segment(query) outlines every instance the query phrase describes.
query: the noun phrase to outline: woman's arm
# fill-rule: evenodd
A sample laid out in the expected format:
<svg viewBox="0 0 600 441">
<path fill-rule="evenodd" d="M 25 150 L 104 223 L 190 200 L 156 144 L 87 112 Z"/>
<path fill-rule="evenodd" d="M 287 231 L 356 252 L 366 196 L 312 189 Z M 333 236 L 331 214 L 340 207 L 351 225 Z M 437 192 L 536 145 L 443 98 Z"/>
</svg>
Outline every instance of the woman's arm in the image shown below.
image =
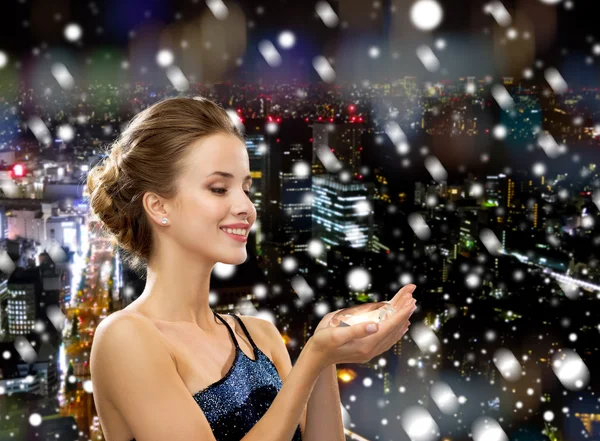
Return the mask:
<svg viewBox="0 0 600 441">
<path fill-rule="evenodd" d="M 303 437 L 303 441 L 319 441 L 323 440 L 334 441 L 344 441 L 345 437 L 340 405 L 340 398 L 335 365 L 331 365 L 321 370 L 315 385 L 309 393 L 308 403 L 300 419 L 300 424 Z M 289 374 L 292 370 L 291 358 L 283 339 L 275 325 L 268 321 L 258 319 L 268 339 L 270 352 L 283 384 L 287 383 Z"/>
<path fill-rule="evenodd" d="M 242 441 L 288 441 L 292 439 L 304 410 L 320 373 L 323 369 L 312 359 L 312 344 L 309 339 L 277 395 L 264 415 L 242 439 Z M 339 400 L 335 403 L 339 408 Z"/>
<path fill-rule="evenodd" d="M 305 441 L 317 441 L 321 440 L 340 441 L 345 441 L 345 435 L 340 403 L 341 403 L 337 375 L 336 365 L 330 365 L 322 371 L 313 389 L 308 402 L 306 428 L 303 439 Z"/>
</svg>

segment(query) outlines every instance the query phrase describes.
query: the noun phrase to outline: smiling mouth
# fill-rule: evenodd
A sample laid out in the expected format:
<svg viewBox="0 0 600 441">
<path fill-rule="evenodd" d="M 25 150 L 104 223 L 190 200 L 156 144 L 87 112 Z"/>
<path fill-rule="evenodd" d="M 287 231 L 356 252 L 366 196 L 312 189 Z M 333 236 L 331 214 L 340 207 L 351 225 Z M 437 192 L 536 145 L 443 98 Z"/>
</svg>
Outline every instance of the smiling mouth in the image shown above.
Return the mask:
<svg viewBox="0 0 600 441">
<path fill-rule="evenodd" d="M 234 235 L 240 237 L 247 237 L 248 235 L 249 230 L 242 229 L 238 229 L 238 231 L 240 230 L 244 231 L 244 234 L 241 234 L 233 232 L 229 232 L 225 229 L 223 228 L 219 228 L 223 231 L 228 234 Z"/>
<path fill-rule="evenodd" d="M 246 232 L 246 235 L 239 235 L 234 233 L 230 233 L 225 230 L 221 229 L 224 233 L 232 239 L 238 242 L 247 242 L 248 229 Z"/>
</svg>

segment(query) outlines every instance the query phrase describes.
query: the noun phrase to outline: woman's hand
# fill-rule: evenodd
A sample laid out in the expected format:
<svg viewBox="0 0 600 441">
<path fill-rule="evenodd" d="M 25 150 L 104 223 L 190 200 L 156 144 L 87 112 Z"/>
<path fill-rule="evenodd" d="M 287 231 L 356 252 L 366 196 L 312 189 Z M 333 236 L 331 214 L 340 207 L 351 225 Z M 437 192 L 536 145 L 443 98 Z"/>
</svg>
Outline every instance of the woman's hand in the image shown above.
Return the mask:
<svg viewBox="0 0 600 441">
<path fill-rule="evenodd" d="M 323 317 L 309 341 L 316 360 L 324 368 L 332 364 L 345 363 L 363 363 L 388 350 L 405 334 L 410 324 L 408 320 L 416 308 L 416 300 L 411 296 L 416 286 L 411 284 L 402 287 L 390 302 L 390 305 L 397 311 L 377 325 L 379 329 L 373 334 L 369 333 L 366 328 L 373 321 L 360 323 L 346 327 L 329 327 L 329 321 L 339 310 L 328 313 Z"/>
<path fill-rule="evenodd" d="M 410 284 L 401 288 L 390 302 L 388 303 L 397 310 L 397 306 L 401 300 L 403 294 L 407 291 L 412 294 L 416 288 L 416 285 Z M 344 309 L 340 309 L 335 311 L 330 312 L 323 316 L 316 328 L 313 334 L 319 330 L 324 328 L 328 328 L 331 319 L 334 315 L 343 310 Z"/>
<path fill-rule="evenodd" d="M 342 310 L 337 310 L 328 313 L 324 316 L 323 317 L 315 329 L 314 333 L 313 334 L 317 332 L 318 330 L 329 327 L 329 323 L 332 317 L 336 314 Z"/>
</svg>

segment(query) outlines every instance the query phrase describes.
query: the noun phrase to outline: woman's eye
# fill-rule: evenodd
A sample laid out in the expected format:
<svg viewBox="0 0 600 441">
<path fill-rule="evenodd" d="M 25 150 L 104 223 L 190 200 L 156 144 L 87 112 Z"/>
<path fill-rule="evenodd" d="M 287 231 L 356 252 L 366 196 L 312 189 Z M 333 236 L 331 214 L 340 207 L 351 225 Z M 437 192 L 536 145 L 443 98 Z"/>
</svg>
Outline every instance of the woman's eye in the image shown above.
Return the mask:
<svg viewBox="0 0 600 441">
<path fill-rule="evenodd" d="M 221 188 L 213 188 L 210 190 L 214 193 L 222 195 L 226 193 L 227 191 L 227 189 Z M 250 196 L 250 191 L 244 191 L 244 193 L 248 196 Z"/>
</svg>

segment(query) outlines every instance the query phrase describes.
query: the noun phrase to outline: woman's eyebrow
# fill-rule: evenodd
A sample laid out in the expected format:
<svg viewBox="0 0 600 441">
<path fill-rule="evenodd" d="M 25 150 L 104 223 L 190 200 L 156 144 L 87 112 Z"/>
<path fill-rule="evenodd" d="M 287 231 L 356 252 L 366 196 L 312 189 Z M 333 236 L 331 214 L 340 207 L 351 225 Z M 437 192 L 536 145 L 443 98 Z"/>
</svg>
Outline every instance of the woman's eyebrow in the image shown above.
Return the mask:
<svg viewBox="0 0 600 441">
<path fill-rule="evenodd" d="M 234 177 L 234 175 L 230 173 L 221 171 L 216 171 L 206 176 L 207 177 L 209 177 L 215 175 L 219 175 L 224 178 L 229 179 L 235 178 Z M 251 175 L 247 175 L 244 179 L 244 183 L 246 181 L 251 181 L 252 179 Z"/>
</svg>

